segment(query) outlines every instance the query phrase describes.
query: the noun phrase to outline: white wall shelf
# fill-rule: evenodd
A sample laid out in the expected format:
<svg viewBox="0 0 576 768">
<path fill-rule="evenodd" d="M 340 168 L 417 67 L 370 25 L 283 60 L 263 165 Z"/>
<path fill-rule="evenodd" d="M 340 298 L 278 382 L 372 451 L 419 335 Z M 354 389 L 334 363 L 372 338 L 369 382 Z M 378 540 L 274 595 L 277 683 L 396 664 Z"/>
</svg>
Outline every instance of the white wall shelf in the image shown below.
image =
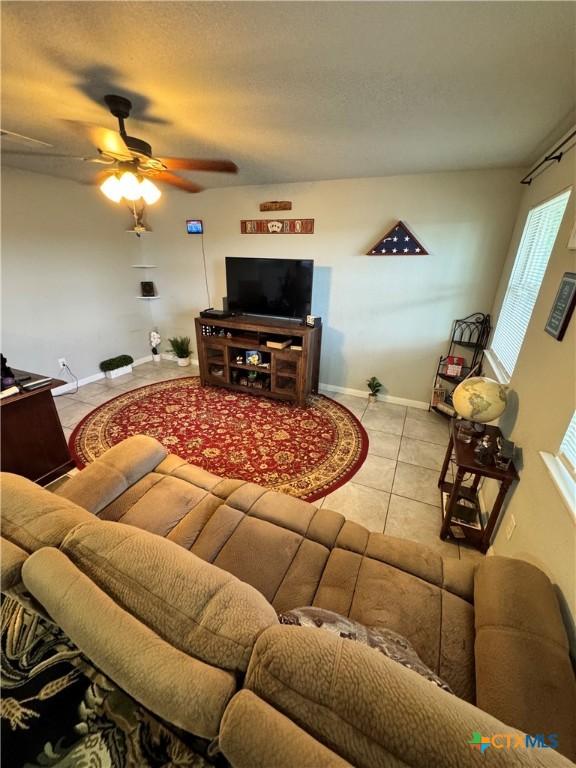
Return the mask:
<svg viewBox="0 0 576 768">
<path fill-rule="evenodd" d="M 151 268 L 156 268 L 157 266 L 158 265 L 146 264 L 132 264 L 134 265 L 130 265 L 134 268 L 140 268 L 144 269 Z"/>
<path fill-rule="evenodd" d="M 159 296 L 152 296 L 148 297 L 144 296 L 138 296 L 135 298 L 143 300 L 151 300 L 158 299 L 161 297 Z"/>
</svg>

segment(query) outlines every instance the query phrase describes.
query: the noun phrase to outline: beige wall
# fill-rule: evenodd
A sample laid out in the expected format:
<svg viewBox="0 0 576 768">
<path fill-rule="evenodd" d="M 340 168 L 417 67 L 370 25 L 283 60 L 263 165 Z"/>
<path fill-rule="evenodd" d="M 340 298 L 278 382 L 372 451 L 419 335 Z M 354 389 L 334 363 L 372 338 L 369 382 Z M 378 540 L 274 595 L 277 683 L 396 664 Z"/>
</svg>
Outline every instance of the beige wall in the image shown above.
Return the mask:
<svg viewBox="0 0 576 768">
<path fill-rule="evenodd" d="M 148 332 L 155 324 L 160 328 L 166 350 L 168 335 L 194 334 L 193 317 L 208 304 L 203 276 L 201 238 L 185 234 L 185 218 L 204 218 L 206 230 L 205 243 L 212 304 L 219 308 L 225 291 L 224 257 L 230 256 L 314 258 L 315 264 L 313 312 L 324 317 L 321 381 L 327 385 L 365 391 L 364 379 L 377 374 L 389 396 L 426 402 L 438 356 L 445 350 L 453 318 L 491 309 L 520 196 L 519 173 L 513 170 L 477 171 L 208 190 L 197 196 L 168 190 L 148 214 L 154 232 L 139 239 L 123 230 L 131 224 L 128 211 L 104 200 L 97 189 L 46 176 L 4 168 L 2 246 L 3 276 L 3 349 L 11 363 L 52 375 L 58 374 L 57 357 L 65 356 L 80 378 L 97 373 L 100 359 L 125 352 L 137 358 L 148 353 Z M 261 217 L 258 202 L 273 199 L 292 199 L 293 209 L 286 217 L 315 217 L 315 235 L 295 236 L 240 235 L 239 219 Z M 398 219 L 403 219 L 432 254 L 426 257 L 370 257 L 363 255 Z M 136 300 L 140 279 L 155 280 L 161 299 L 150 302 Z M 130 269 L 131 263 L 155 263 L 159 268 L 146 272 Z"/>
<path fill-rule="evenodd" d="M 567 243 L 575 221 L 576 195 L 573 191 L 556 241 L 511 382 L 512 402 L 501 423 L 503 431 L 515 441 L 521 451 L 521 479 L 511 498 L 493 545 L 496 554 L 525 559 L 542 568 L 559 588 L 565 606 L 576 618 L 576 523 L 552 481 L 538 451 L 556 453 L 576 406 L 576 317 L 573 317 L 563 341 L 559 342 L 543 331 L 563 273 L 576 270 L 576 252 L 568 250 Z M 575 149 L 560 163 L 552 166 L 525 189 L 498 292 L 494 312 L 495 318 L 501 306 L 529 209 L 576 183 Z M 508 541 L 505 530 L 512 514 L 516 520 L 516 528 Z"/>
<path fill-rule="evenodd" d="M 59 373 L 57 358 L 66 357 L 72 370 L 80 379 L 98 373 L 99 361 L 125 352 L 136 358 L 149 354 L 148 333 L 152 323 L 147 302 L 137 300 L 140 276 L 129 266 L 139 259 L 139 244 L 135 236 L 124 231 L 130 224 L 129 212 L 106 203 L 97 189 L 43 175 L 3 168 L 2 177 L 2 351 L 12 366 L 53 376 Z"/>
<path fill-rule="evenodd" d="M 477 311 L 490 311 L 520 198 L 519 172 L 510 169 L 278 185 L 213 189 L 196 196 L 170 192 L 149 214 L 154 233 L 145 239 L 143 247 L 151 260 L 160 265 L 155 275 L 163 300 L 154 304 L 163 333 L 193 333 L 193 317 L 207 302 L 203 276 L 200 237 L 185 235 L 185 218 L 204 218 L 212 304 L 219 309 L 225 290 L 224 258 L 228 256 L 312 258 L 315 262 L 313 313 L 323 316 L 324 326 L 321 383 L 365 392 L 365 378 L 378 375 L 389 396 L 427 402 L 438 356 L 445 350 L 453 319 Z M 315 218 L 315 235 L 240 235 L 241 218 L 275 218 L 270 214 L 260 214 L 258 205 L 264 200 L 293 200 L 293 210 L 282 216 Z M 362 255 L 401 218 L 432 254 L 426 257 L 370 257 Z"/>
</svg>

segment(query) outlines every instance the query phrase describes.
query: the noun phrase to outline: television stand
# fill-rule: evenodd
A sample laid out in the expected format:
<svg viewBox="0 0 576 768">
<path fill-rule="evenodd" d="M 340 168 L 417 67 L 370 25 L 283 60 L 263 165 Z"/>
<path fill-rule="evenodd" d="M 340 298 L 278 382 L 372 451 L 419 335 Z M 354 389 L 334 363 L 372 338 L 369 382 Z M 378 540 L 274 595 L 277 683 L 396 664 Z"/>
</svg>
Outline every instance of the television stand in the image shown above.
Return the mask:
<svg viewBox="0 0 576 768">
<path fill-rule="evenodd" d="M 221 386 L 229 389 L 291 402 L 305 407 L 308 395 L 318 391 L 320 352 L 322 327 L 309 327 L 289 320 L 241 316 L 235 316 L 220 320 L 199 317 L 195 319 L 196 334 L 201 384 L 205 386 Z"/>
</svg>

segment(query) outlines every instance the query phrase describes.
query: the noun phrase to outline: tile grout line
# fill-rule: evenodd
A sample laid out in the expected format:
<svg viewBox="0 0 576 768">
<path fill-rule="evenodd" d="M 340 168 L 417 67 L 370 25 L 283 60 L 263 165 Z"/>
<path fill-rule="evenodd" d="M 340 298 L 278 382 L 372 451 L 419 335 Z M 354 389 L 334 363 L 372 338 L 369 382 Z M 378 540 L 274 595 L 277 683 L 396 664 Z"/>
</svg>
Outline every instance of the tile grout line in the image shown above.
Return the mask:
<svg viewBox="0 0 576 768">
<path fill-rule="evenodd" d="M 404 438 L 418 442 L 422 442 L 433 445 L 437 445 L 446 448 L 448 444 L 448 440 L 446 443 L 439 443 L 429 440 L 409 436 L 402 433 L 400 435 L 391 432 L 387 432 L 384 430 L 380 430 L 374 429 L 367 427 L 363 424 L 364 428 L 369 431 L 378 432 L 394 437 Z"/>
<path fill-rule="evenodd" d="M 399 461 L 397 457 L 395 463 L 394 472 L 392 480 L 389 498 L 384 522 L 383 533 L 385 533 L 388 520 L 389 510 L 392 495 Z M 400 444 L 398 454 L 399 457 L 400 451 L 406 418 L 407 418 L 407 411 L 406 409 L 404 416 L 402 424 L 402 428 L 400 438 Z"/>
</svg>

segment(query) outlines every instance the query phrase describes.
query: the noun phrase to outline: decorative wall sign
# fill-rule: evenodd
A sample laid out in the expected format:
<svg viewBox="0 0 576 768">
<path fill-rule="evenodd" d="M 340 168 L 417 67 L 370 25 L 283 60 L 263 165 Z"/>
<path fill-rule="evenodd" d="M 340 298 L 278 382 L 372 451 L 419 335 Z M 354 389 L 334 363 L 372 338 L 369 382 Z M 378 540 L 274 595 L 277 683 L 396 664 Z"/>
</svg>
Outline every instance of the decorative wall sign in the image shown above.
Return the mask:
<svg viewBox="0 0 576 768">
<path fill-rule="evenodd" d="M 241 220 L 241 233 L 246 234 L 310 234 L 314 233 L 314 219 L 275 219 L 273 220 L 265 219 L 259 220 Z"/>
<path fill-rule="evenodd" d="M 576 303 L 576 273 L 566 272 L 564 274 L 545 327 L 546 332 L 561 342 L 567 328 Z"/>
<path fill-rule="evenodd" d="M 415 256 L 429 255 L 428 251 L 422 246 L 401 220 L 380 240 L 368 251 L 367 255 Z"/>
<path fill-rule="evenodd" d="M 288 210 L 292 210 L 292 201 L 268 201 L 260 204 L 259 208 L 261 212 L 270 211 Z"/>
</svg>

